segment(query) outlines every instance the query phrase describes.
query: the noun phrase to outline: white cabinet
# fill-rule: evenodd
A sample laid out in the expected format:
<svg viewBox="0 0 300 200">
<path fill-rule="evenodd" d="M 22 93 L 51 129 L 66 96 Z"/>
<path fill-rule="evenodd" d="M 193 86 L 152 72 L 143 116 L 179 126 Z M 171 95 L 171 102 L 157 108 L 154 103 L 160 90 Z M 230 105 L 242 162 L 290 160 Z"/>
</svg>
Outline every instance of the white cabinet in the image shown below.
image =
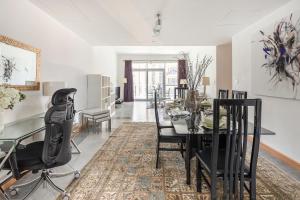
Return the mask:
<svg viewBox="0 0 300 200">
<path fill-rule="evenodd" d="M 101 108 L 102 110 L 106 110 L 106 109 L 110 110 L 112 116 L 115 112 L 115 99 L 112 86 L 111 79 L 109 76 L 105 76 L 98 74 L 90 74 L 88 75 L 87 76 L 87 105 L 88 109 L 95 108 Z"/>
</svg>

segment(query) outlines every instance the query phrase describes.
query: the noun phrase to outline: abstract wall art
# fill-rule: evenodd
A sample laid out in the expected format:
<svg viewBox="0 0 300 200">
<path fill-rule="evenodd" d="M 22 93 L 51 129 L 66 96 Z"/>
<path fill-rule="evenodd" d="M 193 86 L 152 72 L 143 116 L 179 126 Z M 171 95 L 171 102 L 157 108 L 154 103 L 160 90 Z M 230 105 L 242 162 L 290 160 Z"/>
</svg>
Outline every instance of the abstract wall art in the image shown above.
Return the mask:
<svg viewBox="0 0 300 200">
<path fill-rule="evenodd" d="M 287 98 L 300 99 L 300 13 L 295 14 L 293 13 L 269 26 L 262 29 L 255 34 L 252 39 L 252 90 L 253 94 Z"/>
</svg>

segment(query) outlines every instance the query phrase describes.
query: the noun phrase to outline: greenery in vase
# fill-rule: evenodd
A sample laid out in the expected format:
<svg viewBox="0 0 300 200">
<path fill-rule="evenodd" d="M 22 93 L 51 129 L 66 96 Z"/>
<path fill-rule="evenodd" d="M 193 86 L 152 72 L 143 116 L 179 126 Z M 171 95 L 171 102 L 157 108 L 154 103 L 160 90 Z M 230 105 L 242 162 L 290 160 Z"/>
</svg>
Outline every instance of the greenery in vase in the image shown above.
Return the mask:
<svg viewBox="0 0 300 200">
<path fill-rule="evenodd" d="M 192 62 L 188 54 L 183 53 L 183 56 L 186 61 L 187 82 L 187 83 L 189 91 L 190 90 L 196 90 L 201 82 L 203 76 L 204 78 L 205 74 L 205 73 L 208 67 L 209 67 L 213 60 L 211 56 L 209 56 L 205 55 L 202 59 L 199 59 L 199 55 L 198 57 L 197 55 L 196 62 Z"/>
<path fill-rule="evenodd" d="M 20 102 L 26 98 L 25 94 L 22 93 L 18 90 L 17 89 L 0 86 L 0 108 L 1 110 L 6 109 L 13 109 L 15 104 L 19 103 Z"/>
</svg>

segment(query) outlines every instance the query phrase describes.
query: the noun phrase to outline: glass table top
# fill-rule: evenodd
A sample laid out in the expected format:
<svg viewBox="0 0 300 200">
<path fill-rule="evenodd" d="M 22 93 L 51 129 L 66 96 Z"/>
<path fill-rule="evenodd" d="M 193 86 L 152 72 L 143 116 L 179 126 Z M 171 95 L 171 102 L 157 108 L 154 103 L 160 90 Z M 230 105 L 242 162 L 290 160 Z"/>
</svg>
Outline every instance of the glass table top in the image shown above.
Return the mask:
<svg viewBox="0 0 300 200">
<path fill-rule="evenodd" d="M 15 141 L 27 136 L 27 135 L 38 132 L 44 129 L 45 125 L 44 120 L 44 116 L 36 116 L 31 118 L 22 120 L 12 124 L 6 125 L 4 129 L 0 134 L 0 141 Z"/>
<path fill-rule="evenodd" d="M 214 130 L 210 129 L 204 128 L 200 126 L 197 132 L 192 132 L 188 130 L 187 120 L 184 118 L 179 118 L 175 120 L 173 119 L 171 120 L 174 127 L 176 133 L 181 135 L 192 134 L 212 134 Z M 261 135 L 275 135 L 275 133 L 267 129 L 263 128 L 261 128 Z M 253 123 L 248 122 L 248 135 L 253 135 L 254 131 L 254 127 Z M 220 131 L 222 132 L 221 128 Z M 225 132 L 225 129 L 224 130 Z"/>
</svg>

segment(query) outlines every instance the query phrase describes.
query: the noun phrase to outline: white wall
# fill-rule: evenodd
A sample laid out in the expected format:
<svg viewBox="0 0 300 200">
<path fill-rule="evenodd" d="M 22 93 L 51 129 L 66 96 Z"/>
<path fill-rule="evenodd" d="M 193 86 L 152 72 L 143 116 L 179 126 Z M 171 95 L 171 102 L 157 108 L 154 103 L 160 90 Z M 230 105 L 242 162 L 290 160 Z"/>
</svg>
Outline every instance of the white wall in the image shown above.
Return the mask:
<svg viewBox="0 0 300 200">
<path fill-rule="evenodd" d="M 191 60 L 195 62 L 197 55 L 201 58 L 205 55 L 212 56 L 213 60 L 212 64 L 207 70 L 206 75 L 211 78 L 211 85 L 207 87 L 207 94 L 212 97 L 215 97 L 216 91 L 216 46 L 149 46 L 145 47 L 141 46 L 124 46 L 122 47 L 114 47 L 118 55 L 117 70 L 118 77 L 117 84 L 119 86 L 121 86 L 121 98 L 123 98 L 123 84 L 120 84 L 120 82 L 124 77 L 125 60 L 160 60 L 177 61 L 181 56 L 181 52 L 189 53 Z"/>
<path fill-rule="evenodd" d="M 28 1 L 12 0 L 0 0 L 0 34 L 7 36 L 41 49 L 42 62 L 41 65 L 41 81 L 66 81 L 68 87 L 74 87 L 78 89 L 76 97 L 76 106 L 78 110 L 86 107 L 86 78 L 85 74 L 92 72 L 92 47 L 72 32 L 64 27 Z M 43 112 L 45 108 L 48 98 L 42 96 L 40 91 L 33 91 L 31 92 L 26 92 L 27 98 L 25 101 L 17 105 L 14 111 L 5 111 L 5 121 L 9 122 Z"/>
<path fill-rule="evenodd" d="M 192 61 L 195 62 L 198 55 L 200 60 L 201 59 L 206 55 L 212 57 L 213 61 L 209 67 L 207 69 L 205 75 L 209 77 L 210 77 L 210 85 L 206 87 L 206 92 L 208 96 L 208 97 L 215 98 L 216 96 L 216 75 L 217 71 L 216 66 L 216 47 L 214 46 L 198 46 L 200 47 L 195 47 L 191 48 L 188 52 Z"/>
<path fill-rule="evenodd" d="M 92 73 L 96 73 L 112 77 L 113 88 L 114 87 L 117 85 L 117 55 L 113 46 L 97 46 L 93 48 L 93 69 Z"/>
<path fill-rule="evenodd" d="M 299 146 L 300 136 L 299 122 L 300 116 L 300 101 L 260 96 L 258 97 L 263 99 L 262 126 L 275 132 L 276 136 L 262 136 L 262 142 L 285 154 L 296 161 L 300 162 L 300 144 Z M 240 32 L 233 36 L 232 42 L 233 52 L 233 89 L 246 90 L 250 92 L 250 97 L 256 97 L 251 92 L 251 66 L 251 41 L 252 35 L 264 27 L 278 21 L 282 18 L 288 16 L 293 12 L 299 12 L 300 4 L 300 0 L 294 0 L 259 21 L 241 32 Z"/>
</svg>

